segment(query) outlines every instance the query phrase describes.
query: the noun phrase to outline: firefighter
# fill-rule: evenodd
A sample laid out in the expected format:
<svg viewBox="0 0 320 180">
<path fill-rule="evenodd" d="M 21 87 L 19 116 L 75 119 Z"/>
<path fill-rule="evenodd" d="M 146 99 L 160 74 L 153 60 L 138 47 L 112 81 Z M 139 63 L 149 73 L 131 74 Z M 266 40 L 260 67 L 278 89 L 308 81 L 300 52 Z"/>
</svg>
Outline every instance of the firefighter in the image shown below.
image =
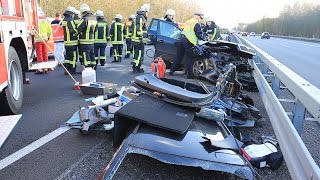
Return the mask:
<svg viewBox="0 0 320 180">
<path fill-rule="evenodd" d="M 168 9 L 164 18 L 165 20 L 170 22 L 174 22 L 175 11 L 172 9 Z"/>
<path fill-rule="evenodd" d="M 209 17 L 207 17 L 206 20 L 206 25 L 204 29 L 204 31 L 207 35 L 208 36 L 208 40 L 210 40 L 210 41 L 219 39 L 219 34 L 221 34 L 217 31 L 219 31 L 217 26 L 213 20 Z"/>
<path fill-rule="evenodd" d="M 108 36 L 108 28 L 107 21 L 105 20 L 103 12 L 101 10 L 97 10 L 96 15 L 97 20 L 98 24 L 97 25 L 97 30 L 95 34 L 94 48 L 96 64 L 97 62 L 97 65 L 100 58 L 100 65 L 103 66 L 105 65 L 106 58 L 106 54 L 105 53 L 107 44 Z"/>
<path fill-rule="evenodd" d="M 64 63 L 64 33 L 62 25 L 62 21 L 60 13 L 56 13 L 55 20 L 54 19 L 51 23 L 51 27 L 53 32 L 54 48 L 54 52 L 55 56 L 59 61 L 59 63 Z"/>
<path fill-rule="evenodd" d="M 133 71 L 134 73 L 143 72 L 144 72 L 144 70 L 140 68 L 143 61 L 144 55 L 144 47 L 145 47 L 144 43 L 146 43 L 147 35 L 147 28 L 146 24 L 148 12 L 149 12 L 150 6 L 149 4 L 144 4 L 137 12 L 137 14 L 134 25 L 132 40 L 133 48 L 134 52 L 133 63 L 132 61 L 133 67 L 132 65 Z"/>
<path fill-rule="evenodd" d="M 125 24 L 125 33 L 126 45 L 125 54 L 125 58 L 129 58 L 131 53 L 132 53 L 132 42 L 131 37 L 132 39 L 133 28 L 132 23 L 134 23 L 135 17 L 135 15 L 131 15 L 128 20 Z"/>
<path fill-rule="evenodd" d="M 202 31 L 201 28 L 200 22 L 203 18 L 203 13 L 199 12 L 195 13 L 194 17 L 191 19 L 185 22 L 183 31 L 182 32 L 180 38 L 180 43 L 178 44 L 176 57 L 171 67 L 169 75 L 173 75 L 173 74 L 185 55 L 187 59 L 185 67 L 185 75 L 186 73 L 188 79 L 190 79 L 194 78 L 192 70 L 192 65 L 194 61 L 195 54 L 194 53 L 194 48 L 197 44 L 198 39 L 199 40 L 205 40 L 205 36 Z"/>
<path fill-rule="evenodd" d="M 64 15 L 64 20 L 63 18 L 62 23 L 64 31 L 64 37 L 65 55 L 65 59 L 64 64 L 66 68 L 71 74 L 75 74 L 76 72 L 77 51 L 78 41 L 78 33 L 74 20 L 74 8 L 69 6 L 65 11 L 63 15 Z M 67 72 L 64 73 L 67 75 Z"/>
<path fill-rule="evenodd" d="M 121 22 L 123 18 L 120 14 L 117 14 L 115 17 L 115 22 L 112 23 L 110 29 L 110 31 L 111 43 L 113 47 L 113 51 L 114 61 L 111 62 L 121 62 L 122 56 L 122 51 L 124 40 L 124 24 Z"/>
<path fill-rule="evenodd" d="M 37 36 L 36 37 L 36 48 L 37 62 L 47 62 L 48 60 L 48 49 L 47 44 L 49 40 L 51 35 L 52 35 L 52 31 L 51 27 L 49 23 L 44 16 L 42 11 L 39 11 L 39 31 Z M 40 70 L 36 70 L 36 74 L 38 74 L 42 72 L 42 70 L 38 69 Z M 47 73 L 48 69 L 44 69 L 44 72 Z"/>
<path fill-rule="evenodd" d="M 82 12 L 82 18 L 78 26 L 79 38 L 79 54 L 82 56 L 83 60 L 83 65 L 86 67 L 91 67 L 95 69 L 96 68 L 96 64 L 94 52 L 94 35 L 96 30 L 97 22 L 97 21 L 93 14 L 91 13 L 90 8 L 87 4 L 81 4 L 80 9 L 81 14 Z"/>
<path fill-rule="evenodd" d="M 79 10 L 75 9 L 74 12 L 74 22 L 76 26 L 77 28 L 81 20 L 81 12 Z M 77 52 L 79 61 L 81 64 L 82 66 L 83 64 L 83 59 L 81 55 L 79 53 L 79 43 L 77 47 Z M 78 35 L 78 40 L 79 38 L 79 33 Z"/>
<path fill-rule="evenodd" d="M 81 12 L 79 10 L 75 9 L 74 12 L 74 21 L 77 26 L 78 26 L 79 22 L 80 24 L 81 18 Z"/>
</svg>

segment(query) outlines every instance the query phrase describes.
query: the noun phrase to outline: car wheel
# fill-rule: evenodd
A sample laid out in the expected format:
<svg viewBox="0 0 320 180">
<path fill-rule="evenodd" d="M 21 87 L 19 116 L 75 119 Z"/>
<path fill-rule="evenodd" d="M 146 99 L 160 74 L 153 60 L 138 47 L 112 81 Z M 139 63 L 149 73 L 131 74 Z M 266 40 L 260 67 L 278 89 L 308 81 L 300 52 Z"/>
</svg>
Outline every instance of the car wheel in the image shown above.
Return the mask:
<svg viewBox="0 0 320 180">
<path fill-rule="evenodd" d="M 197 60 L 193 63 L 192 67 L 192 71 L 194 76 L 197 77 L 205 72 L 207 68 L 207 64 L 206 64 L 205 60 Z"/>
<path fill-rule="evenodd" d="M 0 93 L 0 103 L 1 101 L 0 107 L 1 111 L 0 114 L 2 115 L 17 114 L 19 111 L 22 105 L 23 97 L 23 78 L 21 64 L 18 56 L 16 50 L 12 47 L 9 48 L 8 59 L 8 67 L 9 75 L 10 81 L 9 79 L 8 85 L 5 90 Z"/>
</svg>

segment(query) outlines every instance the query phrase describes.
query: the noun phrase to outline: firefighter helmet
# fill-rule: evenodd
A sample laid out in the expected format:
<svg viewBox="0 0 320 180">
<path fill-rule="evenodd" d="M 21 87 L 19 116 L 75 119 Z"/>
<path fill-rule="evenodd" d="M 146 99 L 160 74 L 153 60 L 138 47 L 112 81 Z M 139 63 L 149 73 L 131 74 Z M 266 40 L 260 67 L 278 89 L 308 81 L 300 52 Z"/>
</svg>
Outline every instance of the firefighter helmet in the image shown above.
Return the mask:
<svg viewBox="0 0 320 180">
<path fill-rule="evenodd" d="M 204 18 L 204 16 L 203 12 L 199 11 L 200 12 L 195 12 L 195 15 L 199 16 L 202 20 Z"/>
<path fill-rule="evenodd" d="M 81 13 L 88 12 L 90 11 L 90 7 L 86 4 L 81 4 L 80 7 L 80 11 Z"/>
<path fill-rule="evenodd" d="M 123 19 L 122 15 L 118 14 L 115 16 L 115 20 L 116 19 L 122 20 Z"/>
<path fill-rule="evenodd" d="M 175 11 L 172 9 L 168 9 L 166 13 L 166 15 L 174 16 L 175 15 Z"/>
<path fill-rule="evenodd" d="M 104 15 L 103 11 L 99 10 L 96 11 L 96 16 L 99 17 L 104 17 Z"/>
<path fill-rule="evenodd" d="M 134 20 L 135 19 L 135 15 L 133 13 L 131 16 L 130 14 L 129 20 Z"/>
<path fill-rule="evenodd" d="M 212 21 L 214 20 L 212 18 L 208 16 L 208 17 L 205 18 L 205 19 L 207 22 Z"/>
<path fill-rule="evenodd" d="M 139 11 L 145 12 L 149 12 L 150 8 L 150 4 L 145 4 L 143 5 L 142 5 Z"/>
<path fill-rule="evenodd" d="M 81 15 L 81 12 L 78 10 L 76 8 L 74 13 L 79 16 Z"/>
<path fill-rule="evenodd" d="M 74 13 L 74 8 L 72 6 L 68 6 L 65 10 L 66 11 Z"/>
</svg>

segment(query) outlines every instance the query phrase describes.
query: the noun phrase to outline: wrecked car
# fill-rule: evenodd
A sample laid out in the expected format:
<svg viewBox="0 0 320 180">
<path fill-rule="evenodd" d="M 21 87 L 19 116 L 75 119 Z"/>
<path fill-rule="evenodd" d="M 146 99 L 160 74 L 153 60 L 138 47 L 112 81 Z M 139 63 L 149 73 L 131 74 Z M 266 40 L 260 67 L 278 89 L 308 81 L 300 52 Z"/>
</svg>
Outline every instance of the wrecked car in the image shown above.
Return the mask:
<svg viewBox="0 0 320 180">
<path fill-rule="evenodd" d="M 148 36 L 152 43 L 155 47 L 155 57 L 161 56 L 164 60 L 168 68 L 170 68 L 175 58 L 177 49 L 176 47 L 180 37 L 182 30 L 177 24 L 160 19 L 153 18 L 150 24 L 148 31 Z M 204 72 L 212 67 L 212 59 L 214 54 L 206 53 L 200 55 L 195 59 L 197 59 L 193 64 L 193 71 L 196 76 Z M 220 46 L 226 46 L 232 49 L 231 51 L 226 49 L 226 51 L 222 50 L 219 51 L 230 53 L 241 57 L 241 54 L 233 54 L 233 52 L 240 52 L 234 49 L 242 51 L 246 51 L 255 54 L 251 49 L 239 44 L 226 41 L 215 41 L 210 43 Z M 182 68 L 185 60 L 185 58 L 180 65 L 180 68 Z"/>
</svg>

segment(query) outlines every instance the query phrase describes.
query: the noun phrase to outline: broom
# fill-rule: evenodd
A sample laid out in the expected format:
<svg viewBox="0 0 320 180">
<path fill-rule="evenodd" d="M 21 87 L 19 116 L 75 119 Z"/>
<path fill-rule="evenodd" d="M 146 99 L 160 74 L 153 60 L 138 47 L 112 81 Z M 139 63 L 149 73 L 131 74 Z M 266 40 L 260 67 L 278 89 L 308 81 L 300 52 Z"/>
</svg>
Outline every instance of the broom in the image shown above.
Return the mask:
<svg viewBox="0 0 320 180">
<path fill-rule="evenodd" d="M 34 30 L 38 37 L 39 36 L 40 38 L 49 50 L 53 55 L 55 60 L 58 61 L 67 73 L 71 78 L 74 82 L 75 83 L 73 87 L 74 90 L 80 90 L 80 83 L 77 81 L 76 80 L 72 75 L 67 69 L 61 61 L 57 58 L 56 57 L 53 51 L 43 38 L 41 37 L 37 30 Z"/>
</svg>

